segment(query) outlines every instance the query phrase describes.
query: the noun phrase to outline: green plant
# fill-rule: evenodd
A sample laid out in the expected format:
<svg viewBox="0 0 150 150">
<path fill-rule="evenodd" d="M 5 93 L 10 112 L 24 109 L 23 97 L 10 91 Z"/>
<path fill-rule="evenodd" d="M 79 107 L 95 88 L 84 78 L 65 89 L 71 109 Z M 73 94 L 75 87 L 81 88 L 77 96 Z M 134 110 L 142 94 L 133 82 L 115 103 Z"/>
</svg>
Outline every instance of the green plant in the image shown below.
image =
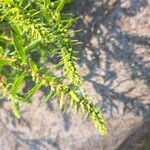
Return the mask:
<svg viewBox="0 0 150 150">
<path fill-rule="evenodd" d="M 142 141 L 143 150 L 149 150 L 150 148 L 150 143 L 149 142 L 150 138 L 147 138 Z"/>
<path fill-rule="evenodd" d="M 20 118 L 21 114 L 20 105 L 22 103 L 32 103 L 32 97 L 34 93 L 44 86 L 50 89 L 49 94 L 41 101 L 46 103 L 49 99 L 53 99 L 55 97 L 59 97 L 60 109 L 62 109 L 64 105 L 70 103 L 70 107 L 75 107 L 78 111 L 79 107 L 85 114 L 85 111 L 103 136 L 106 132 L 105 123 L 102 116 L 101 111 L 92 103 L 94 102 L 89 102 L 88 98 L 85 92 L 81 92 L 82 80 L 78 72 L 76 62 L 75 51 L 73 51 L 73 46 L 79 43 L 75 40 L 72 40 L 70 35 L 69 30 L 72 25 L 77 19 L 71 14 L 66 14 L 62 13 L 62 8 L 63 10 L 65 4 L 69 3 L 73 0 L 52 0 L 54 1 L 46 0 L 0 0 L 0 70 L 0 91 L 3 98 L 5 98 L 11 102 L 12 109 L 16 117 Z M 45 65 L 49 57 L 55 57 L 56 55 L 58 58 L 58 62 L 55 64 L 51 64 L 50 68 L 47 68 Z M 27 82 L 34 82 L 34 86 L 26 92 L 23 89 L 22 84 Z M 55 70 L 61 70 L 63 74 L 59 75 L 55 75 Z M 33 53 L 38 55 L 38 60 L 33 58 Z M 65 102 L 66 99 L 68 99 L 66 103 Z"/>
</svg>

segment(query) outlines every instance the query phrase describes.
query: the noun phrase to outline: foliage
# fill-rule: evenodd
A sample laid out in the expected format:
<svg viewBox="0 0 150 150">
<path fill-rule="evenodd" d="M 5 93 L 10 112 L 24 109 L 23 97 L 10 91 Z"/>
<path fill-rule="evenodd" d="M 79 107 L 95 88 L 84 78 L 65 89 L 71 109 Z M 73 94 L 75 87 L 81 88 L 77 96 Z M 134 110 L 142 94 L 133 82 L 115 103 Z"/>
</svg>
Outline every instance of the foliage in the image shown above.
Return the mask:
<svg viewBox="0 0 150 150">
<path fill-rule="evenodd" d="M 12 105 L 12 109 L 16 117 L 20 118 L 21 115 L 20 104 L 25 103 L 32 103 L 32 97 L 41 87 L 45 87 L 50 89 L 49 93 L 42 101 L 44 103 L 51 99 L 55 97 L 60 97 L 60 109 L 62 109 L 65 104 L 64 101 L 64 97 L 70 102 L 70 106 L 78 109 L 80 108 L 84 114 L 86 112 L 103 136 L 106 132 L 105 122 L 104 121 L 100 110 L 91 102 L 89 102 L 87 95 L 81 91 L 82 80 L 78 72 L 76 61 L 75 52 L 73 49 L 74 45 L 78 44 L 76 40 L 72 40 L 70 35 L 69 30 L 72 25 L 77 19 L 71 14 L 64 14 L 62 11 L 65 5 L 73 1 L 71 0 L 52 0 L 54 1 L 46 0 L 0 0 L 0 85 L 1 95 L 5 98 L 10 101 Z M 45 66 L 45 65 L 49 57 L 53 58 L 57 56 L 57 63 L 51 64 L 50 68 Z M 22 85 L 28 82 L 34 82 L 34 86 L 26 92 L 24 90 Z M 55 71 L 61 70 L 62 74 L 60 75 L 55 75 Z M 33 58 L 33 54 L 37 55 L 38 59 Z"/>
<path fill-rule="evenodd" d="M 149 142 L 150 138 L 147 138 L 142 141 L 142 145 L 144 150 L 149 150 L 150 148 L 150 143 Z"/>
</svg>

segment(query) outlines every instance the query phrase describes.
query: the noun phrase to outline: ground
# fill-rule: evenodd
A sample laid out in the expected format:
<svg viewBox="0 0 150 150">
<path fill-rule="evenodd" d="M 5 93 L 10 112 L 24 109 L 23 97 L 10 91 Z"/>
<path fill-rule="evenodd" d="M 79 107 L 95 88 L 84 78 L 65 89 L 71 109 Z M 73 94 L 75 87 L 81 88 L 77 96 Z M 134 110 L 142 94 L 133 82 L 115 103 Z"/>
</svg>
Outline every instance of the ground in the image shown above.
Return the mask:
<svg viewBox="0 0 150 150">
<path fill-rule="evenodd" d="M 91 99 L 95 99 L 95 103 L 103 110 L 105 119 L 107 123 L 108 133 L 106 136 L 99 135 L 97 131 L 89 120 L 82 117 L 80 113 L 76 114 L 70 110 L 64 113 L 60 111 L 56 101 L 50 102 L 46 105 L 39 104 L 44 93 L 40 91 L 33 97 L 34 101 L 33 106 L 22 106 L 23 116 L 20 120 L 15 119 L 10 110 L 10 106 L 8 102 L 1 101 L 0 116 L 0 149 L 3 150 L 92 150 L 128 150 L 149 150 L 150 146 L 149 142 L 150 136 L 150 79 L 150 0 L 74 0 L 76 1 L 65 8 L 65 11 L 72 12 L 81 17 L 75 25 L 74 29 L 84 29 L 74 37 L 83 43 L 75 48 L 79 51 L 79 69 L 85 81 L 83 86 L 91 98 Z"/>
</svg>

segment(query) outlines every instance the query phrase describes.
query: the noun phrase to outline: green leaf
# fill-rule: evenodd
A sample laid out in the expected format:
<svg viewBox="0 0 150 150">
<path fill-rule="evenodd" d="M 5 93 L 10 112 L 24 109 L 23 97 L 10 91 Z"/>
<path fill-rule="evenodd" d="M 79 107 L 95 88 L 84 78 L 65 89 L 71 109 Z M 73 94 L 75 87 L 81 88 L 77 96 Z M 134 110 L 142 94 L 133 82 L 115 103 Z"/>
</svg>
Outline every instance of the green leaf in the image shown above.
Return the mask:
<svg viewBox="0 0 150 150">
<path fill-rule="evenodd" d="M 73 98 L 71 98 L 70 105 L 72 108 L 74 103 L 74 102 Z"/>
<path fill-rule="evenodd" d="M 73 18 L 75 15 L 71 13 L 66 13 L 64 14 L 60 14 L 61 18 L 65 20 L 66 18 L 68 22 L 68 19 Z"/>
<path fill-rule="evenodd" d="M 26 75 L 26 74 L 23 73 L 22 75 L 17 77 L 14 84 L 12 88 L 12 91 L 13 95 L 16 95 L 17 91 L 19 90 L 20 86 Z"/>
<path fill-rule="evenodd" d="M 48 101 L 52 96 L 53 90 L 51 88 L 50 91 L 48 95 L 43 99 L 42 103 L 47 103 Z"/>
<path fill-rule="evenodd" d="M 34 75 L 38 72 L 38 68 L 36 64 L 30 59 L 29 60 L 29 64 L 31 69 L 34 74 Z"/>
<path fill-rule="evenodd" d="M 74 91 L 70 91 L 70 94 L 73 99 L 77 102 L 79 102 L 79 99 Z"/>
<path fill-rule="evenodd" d="M 61 0 L 61 1 L 58 6 L 56 10 L 58 12 L 62 11 L 63 8 L 65 4 L 65 0 Z"/>
<path fill-rule="evenodd" d="M 71 27 L 74 21 L 75 20 L 69 20 L 65 27 L 63 28 L 66 29 L 67 29 Z"/>
<path fill-rule="evenodd" d="M 69 4 L 70 3 L 74 1 L 75 0 L 65 0 L 65 3 Z"/>
<path fill-rule="evenodd" d="M 11 6 L 13 4 L 13 0 L 0 0 L 0 5 L 4 5 L 5 6 L 6 5 Z"/>
<path fill-rule="evenodd" d="M 63 106 L 63 102 L 64 94 L 65 93 L 61 92 L 60 97 L 60 108 L 61 110 Z"/>
<path fill-rule="evenodd" d="M 25 101 L 31 98 L 35 93 L 35 92 L 39 90 L 39 89 L 42 85 L 42 83 L 39 83 L 33 87 L 26 95 Z"/>
<path fill-rule="evenodd" d="M 24 49 L 23 49 L 21 41 L 18 35 L 14 32 L 12 32 L 13 34 L 13 38 L 15 47 L 19 55 L 22 60 L 23 64 L 27 63 L 26 62 L 26 55 Z"/>
<path fill-rule="evenodd" d="M 38 45 L 39 47 L 40 41 L 38 40 L 36 40 L 34 41 L 25 47 L 25 49 L 24 49 L 26 53 L 30 52 L 31 51 L 37 47 Z"/>
<path fill-rule="evenodd" d="M 63 9 L 65 4 L 68 4 L 74 1 L 72 0 L 61 0 L 61 1 L 58 6 L 56 10 L 58 12 L 62 11 L 62 9 Z"/>
<path fill-rule="evenodd" d="M 19 6 L 21 6 L 24 2 L 24 0 L 19 0 L 20 2 Z"/>
<path fill-rule="evenodd" d="M 0 57 L 0 67 L 4 66 L 5 65 L 11 65 L 11 64 L 13 61 L 5 59 L 1 59 Z"/>
<path fill-rule="evenodd" d="M 19 119 L 21 116 L 21 112 L 19 107 L 19 103 L 14 102 L 13 104 L 12 102 L 11 108 L 12 106 L 12 110 L 15 116 Z"/>
<path fill-rule="evenodd" d="M 32 99 L 25 99 L 25 96 L 23 95 L 15 95 L 15 97 L 20 103 L 24 103 L 31 104 L 32 103 Z"/>
<path fill-rule="evenodd" d="M 5 38 L 0 37 L 0 42 L 6 44 L 7 43 L 8 44 L 9 42 L 9 45 L 11 41 L 9 40 L 3 39 Z"/>
<path fill-rule="evenodd" d="M 85 112 L 85 108 L 84 103 L 85 102 L 81 101 L 80 106 L 83 113 Z"/>
</svg>

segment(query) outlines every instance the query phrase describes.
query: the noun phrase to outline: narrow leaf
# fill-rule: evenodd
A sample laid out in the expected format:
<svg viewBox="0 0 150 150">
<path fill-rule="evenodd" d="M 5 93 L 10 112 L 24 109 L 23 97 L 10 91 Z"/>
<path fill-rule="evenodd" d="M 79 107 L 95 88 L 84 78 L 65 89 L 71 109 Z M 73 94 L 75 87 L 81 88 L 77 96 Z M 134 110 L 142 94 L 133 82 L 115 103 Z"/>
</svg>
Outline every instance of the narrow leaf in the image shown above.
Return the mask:
<svg viewBox="0 0 150 150">
<path fill-rule="evenodd" d="M 19 103 L 15 103 L 17 102 L 13 103 L 12 104 L 12 110 L 15 116 L 19 119 L 21 116 L 21 112 L 19 107 Z"/>
<path fill-rule="evenodd" d="M 20 40 L 16 33 L 14 31 L 13 33 L 13 38 L 15 46 L 16 49 L 19 55 L 22 60 L 23 64 L 27 63 L 26 62 L 26 55 L 21 43 L 22 42 L 18 40 Z"/>
<path fill-rule="evenodd" d="M 74 101 L 72 97 L 71 99 L 70 106 L 73 107 Z"/>
<path fill-rule="evenodd" d="M 61 0 L 61 1 L 58 6 L 56 10 L 58 12 L 62 11 L 63 8 L 65 4 L 65 0 Z"/>
<path fill-rule="evenodd" d="M 75 15 L 70 13 L 66 13 L 64 14 L 60 14 L 60 15 L 62 19 L 67 19 L 75 17 L 73 16 Z"/>
<path fill-rule="evenodd" d="M 25 101 L 26 100 L 30 99 L 33 95 L 34 93 L 35 95 L 35 92 L 39 90 L 39 89 L 42 85 L 42 83 L 38 83 L 40 84 L 35 85 L 26 95 Z"/>
<path fill-rule="evenodd" d="M 13 95 L 17 95 L 16 94 L 20 87 L 22 82 L 26 75 L 23 73 L 21 76 L 17 77 L 14 84 L 12 88 L 12 91 Z"/>
<path fill-rule="evenodd" d="M 38 46 L 39 46 L 40 41 L 38 40 L 36 40 L 34 41 L 25 47 L 25 52 L 27 53 L 33 50 L 34 49 Z"/>
<path fill-rule="evenodd" d="M 65 0 L 65 3 L 69 4 L 70 3 L 74 1 L 75 0 Z"/>
<path fill-rule="evenodd" d="M 73 99 L 77 102 L 79 101 L 79 99 L 76 94 L 75 92 L 71 91 L 70 90 L 70 94 Z"/>
<path fill-rule="evenodd" d="M 42 103 L 47 103 L 50 98 L 51 98 L 53 91 L 52 89 L 51 89 L 48 95 L 43 99 Z"/>
<path fill-rule="evenodd" d="M 60 109 L 62 109 L 63 105 L 63 100 L 64 94 L 65 93 L 61 92 L 60 99 Z"/>
<path fill-rule="evenodd" d="M 31 69 L 34 74 L 36 74 L 38 70 L 38 68 L 36 64 L 30 59 L 29 60 L 29 64 Z"/>
<path fill-rule="evenodd" d="M 4 66 L 5 65 L 11 65 L 11 64 L 13 61 L 5 59 L 1 59 L 0 57 L 0 67 Z"/>
</svg>

